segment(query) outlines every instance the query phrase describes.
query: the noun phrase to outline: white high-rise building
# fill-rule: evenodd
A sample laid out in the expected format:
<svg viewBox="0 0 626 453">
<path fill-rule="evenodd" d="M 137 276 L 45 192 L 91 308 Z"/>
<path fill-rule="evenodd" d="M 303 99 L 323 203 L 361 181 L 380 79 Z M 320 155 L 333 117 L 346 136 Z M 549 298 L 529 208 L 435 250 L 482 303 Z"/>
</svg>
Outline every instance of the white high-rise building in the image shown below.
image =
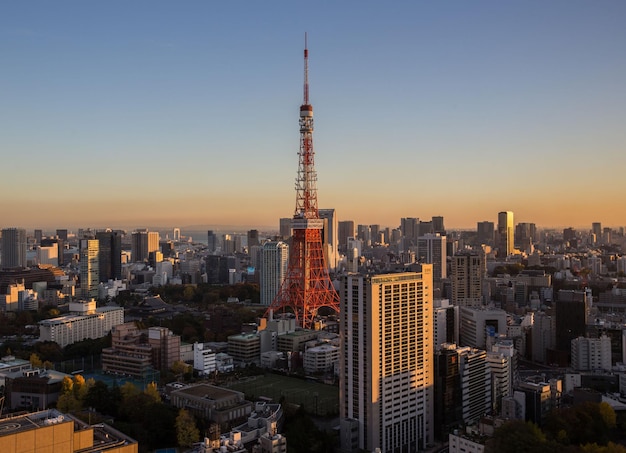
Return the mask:
<svg viewBox="0 0 626 453">
<path fill-rule="evenodd" d="M 344 277 L 341 290 L 340 333 L 342 340 L 340 359 L 340 403 L 341 447 L 346 451 L 360 449 L 372 451 L 378 448 L 382 451 L 417 451 L 423 449 L 433 441 L 434 379 L 432 314 L 433 310 L 432 287 L 432 265 L 424 264 L 419 272 L 372 275 L 356 274 Z"/>
<path fill-rule="evenodd" d="M 433 339 L 434 349 L 437 350 L 445 343 L 453 343 L 458 344 L 458 339 L 459 307 L 451 305 L 447 299 L 437 299 L 434 301 L 433 316 Z"/>
<path fill-rule="evenodd" d="M 512 362 L 513 358 L 504 353 L 492 351 L 487 353 L 486 359 L 491 374 L 492 392 L 491 396 L 494 407 L 498 412 L 501 408 L 501 401 L 512 394 L 512 384 L 513 380 L 512 375 Z"/>
<path fill-rule="evenodd" d="M 324 252 L 328 267 L 330 271 L 334 271 L 337 267 L 338 261 L 338 219 L 336 215 L 335 209 L 319 209 L 318 211 L 320 219 L 324 219 L 323 240 L 323 244 Z"/>
<path fill-rule="evenodd" d="M 278 292 L 287 274 L 289 255 L 289 246 L 285 243 L 281 241 L 275 242 L 266 242 L 262 247 L 260 269 L 260 299 L 261 305 L 268 306 L 270 305 Z"/>
<path fill-rule="evenodd" d="M 463 421 L 466 423 L 476 422 L 491 409 L 491 375 L 490 368 L 487 362 L 486 351 L 479 349 L 466 347 L 458 349 L 459 353 L 461 382 L 462 405 Z"/>
<path fill-rule="evenodd" d="M 216 371 L 216 353 L 204 344 L 202 343 L 194 343 L 193 347 L 194 363 L 194 369 L 198 371 L 202 375 L 207 375 Z"/>
<path fill-rule="evenodd" d="M 611 341 L 608 336 L 603 335 L 599 338 L 590 338 L 580 337 L 576 338 L 571 341 L 571 346 L 572 368 L 579 371 L 600 371 L 598 370 L 610 371 L 612 367 L 611 348 Z"/>
</svg>

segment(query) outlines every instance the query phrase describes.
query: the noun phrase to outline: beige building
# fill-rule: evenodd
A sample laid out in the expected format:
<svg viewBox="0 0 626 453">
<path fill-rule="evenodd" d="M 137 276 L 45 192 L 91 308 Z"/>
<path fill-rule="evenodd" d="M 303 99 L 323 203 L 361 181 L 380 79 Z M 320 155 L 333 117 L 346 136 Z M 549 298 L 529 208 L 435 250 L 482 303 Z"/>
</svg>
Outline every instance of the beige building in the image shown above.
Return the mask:
<svg viewBox="0 0 626 453">
<path fill-rule="evenodd" d="M 357 274 L 346 276 L 342 282 L 340 319 L 342 346 L 340 357 L 340 403 L 341 445 L 343 451 L 373 451 L 378 448 L 382 451 L 416 451 L 424 449 L 434 441 L 433 406 L 434 402 L 433 327 L 432 265 L 424 264 L 415 272 L 373 275 Z"/>
<path fill-rule="evenodd" d="M 244 334 L 232 335 L 228 337 L 228 353 L 235 361 L 244 363 L 245 364 L 253 363 L 258 364 L 260 363 L 260 337 L 255 333 L 250 333 L 248 334 Z"/>
<path fill-rule="evenodd" d="M 134 323 L 130 322 L 112 327 L 112 346 L 102 350 L 102 370 L 109 373 L 131 376 L 141 379 L 153 374 L 153 370 L 165 371 L 171 368 L 174 362 L 180 360 L 180 337 L 174 334 L 166 328 L 160 327 L 151 327 L 147 331 L 138 329 Z"/>
<path fill-rule="evenodd" d="M 104 453 L 138 453 L 138 442 L 105 424 L 94 426 L 86 424 L 70 415 L 63 414 L 54 409 L 43 411 L 30 413 L 23 415 L 4 418 L 0 421 L 0 452 L 5 453 L 54 453 L 61 452 L 65 453 L 97 451 Z"/>
<path fill-rule="evenodd" d="M 452 295 L 451 302 L 454 306 L 477 307 L 482 306 L 482 279 L 484 272 L 484 263 L 482 257 L 477 253 L 462 252 L 453 256 L 451 262 L 451 283 Z"/>
</svg>

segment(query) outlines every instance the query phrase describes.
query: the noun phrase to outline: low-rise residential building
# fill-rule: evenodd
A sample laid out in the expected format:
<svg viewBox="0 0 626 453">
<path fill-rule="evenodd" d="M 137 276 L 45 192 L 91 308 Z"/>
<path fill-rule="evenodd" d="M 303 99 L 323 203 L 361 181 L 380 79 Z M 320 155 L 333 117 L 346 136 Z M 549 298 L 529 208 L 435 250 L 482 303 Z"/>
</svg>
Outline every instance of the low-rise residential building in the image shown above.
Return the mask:
<svg viewBox="0 0 626 453">
<path fill-rule="evenodd" d="M 95 301 L 82 303 L 70 302 L 70 310 L 71 314 L 55 318 L 43 320 L 39 322 L 40 334 L 40 341 L 52 341 L 57 343 L 62 347 L 66 346 L 85 339 L 95 339 L 104 337 L 111 331 L 112 327 L 124 323 L 124 308 L 115 306 L 115 307 L 108 306 L 96 308 Z"/>
</svg>

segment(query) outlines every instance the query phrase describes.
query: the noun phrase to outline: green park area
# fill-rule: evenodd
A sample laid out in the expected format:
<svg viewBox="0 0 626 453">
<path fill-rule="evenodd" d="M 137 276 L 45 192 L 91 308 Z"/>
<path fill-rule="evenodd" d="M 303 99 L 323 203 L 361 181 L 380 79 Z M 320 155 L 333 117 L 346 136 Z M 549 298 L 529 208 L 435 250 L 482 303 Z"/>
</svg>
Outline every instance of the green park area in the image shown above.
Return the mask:
<svg viewBox="0 0 626 453">
<path fill-rule="evenodd" d="M 338 401 L 339 397 L 339 390 L 336 386 L 324 384 L 315 381 L 273 374 L 264 375 L 248 377 L 231 384 L 230 388 L 244 393 L 247 399 L 254 401 L 262 397 L 268 398 L 275 402 L 282 402 L 286 405 L 291 404 L 302 406 L 311 415 L 337 415 L 339 411 Z"/>
</svg>

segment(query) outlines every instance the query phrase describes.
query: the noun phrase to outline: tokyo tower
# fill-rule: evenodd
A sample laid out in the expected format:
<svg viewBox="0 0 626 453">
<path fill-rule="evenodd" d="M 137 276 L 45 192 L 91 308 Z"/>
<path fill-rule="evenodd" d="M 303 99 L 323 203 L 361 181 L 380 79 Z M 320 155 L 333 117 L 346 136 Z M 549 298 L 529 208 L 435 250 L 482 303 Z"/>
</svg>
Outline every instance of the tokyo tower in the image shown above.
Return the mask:
<svg viewBox="0 0 626 453">
<path fill-rule="evenodd" d="M 292 220 L 292 235 L 287 274 L 275 298 L 265 313 L 266 318 L 271 313 L 285 312 L 289 311 L 295 314 L 296 322 L 304 328 L 313 328 L 316 315 L 321 307 L 327 307 L 339 313 L 339 297 L 332 284 L 323 252 L 322 235 L 324 220 L 319 218 L 316 182 L 317 176 L 314 166 L 314 153 L 312 136 L 313 130 L 313 108 L 309 101 L 308 68 L 308 50 L 305 33 L 304 66 L 304 100 L 301 106 L 299 119 L 300 133 L 299 165 L 296 180 L 296 202 L 295 213 Z"/>
</svg>

